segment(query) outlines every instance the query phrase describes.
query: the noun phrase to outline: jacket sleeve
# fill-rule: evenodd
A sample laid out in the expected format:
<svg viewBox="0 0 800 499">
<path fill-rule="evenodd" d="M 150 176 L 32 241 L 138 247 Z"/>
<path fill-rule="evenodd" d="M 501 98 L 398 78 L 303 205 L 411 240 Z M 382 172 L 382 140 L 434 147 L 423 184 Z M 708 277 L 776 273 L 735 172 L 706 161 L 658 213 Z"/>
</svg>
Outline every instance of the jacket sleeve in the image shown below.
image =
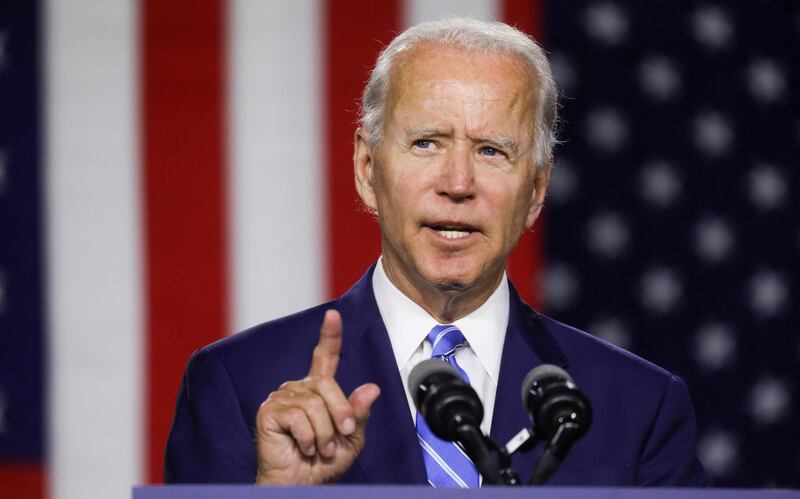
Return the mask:
<svg viewBox="0 0 800 499">
<path fill-rule="evenodd" d="M 255 422 L 246 421 L 235 389 L 227 370 L 214 351 L 202 349 L 194 353 L 189 361 L 180 386 L 173 424 L 167 441 L 164 476 L 165 483 L 252 483 L 256 473 L 256 448 L 251 430 Z"/>
<path fill-rule="evenodd" d="M 686 386 L 682 380 L 676 376 L 671 376 L 666 384 L 656 416 L 643 449 L 637 475 L 637 485 L 702 487 L 708 485 L 708 478 L 695 453 L 697 438 L 697 428 L 693 406 Z"/>
</svg>

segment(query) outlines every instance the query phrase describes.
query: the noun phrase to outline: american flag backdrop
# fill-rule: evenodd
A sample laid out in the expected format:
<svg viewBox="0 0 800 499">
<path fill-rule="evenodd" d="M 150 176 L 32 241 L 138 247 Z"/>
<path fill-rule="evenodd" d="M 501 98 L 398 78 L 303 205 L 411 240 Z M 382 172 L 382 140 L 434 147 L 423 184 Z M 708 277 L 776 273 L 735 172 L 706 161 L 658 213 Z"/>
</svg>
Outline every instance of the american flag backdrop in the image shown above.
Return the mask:
<svg viewBox="0 0 800 499">
<path fill-rule="evenodd" d="M 563 146 L 559 149 L 547 208 L 545 302 L 549 314 L 608 339 L 680 374 L 690 386 L 700 423 L 699 455 L 717 486 L 800 486 L 800 432 L 797 427 L 800 386 L 800 219 L 798 160 L 800 156 L 800 3 L 787 1 L 708 2 L 663 0 L 599 2 L 547 2 L 544 39 L 563 93 Z"/>
<path fill-rule="evenodd" d="M 800 351 L 796 322 L 800 241 L 795 161 L 800 151 L 800 113 L 796 104 L 800 11 L 791 1 L 722 2 L 503 0 L 199 0 L 189 4 L 151 0 L 0 1 L 0 498 L 128 498 L 131 484 L 160 481 L 164 446 L 181 372 L 191 351 L 226 334 L 315 304 L 346 289 L 380 253 L 376 224 L 359 210 L 352 179 L 351 151 L 358 96 L 380 47 L 407 25 L 452 14 L 503 20 L 535 35 L 550 53 L 563 93 L 563 140 L 544 217 L 514 253 L 509 272 L 528 301 L 556 317 L 621 344 L 685 377 L 693 393 L 701 428 L 700 456 L 718 484 L 729 486 L 798 486 L 800 459 L 796 430 Z"/>
</svg>

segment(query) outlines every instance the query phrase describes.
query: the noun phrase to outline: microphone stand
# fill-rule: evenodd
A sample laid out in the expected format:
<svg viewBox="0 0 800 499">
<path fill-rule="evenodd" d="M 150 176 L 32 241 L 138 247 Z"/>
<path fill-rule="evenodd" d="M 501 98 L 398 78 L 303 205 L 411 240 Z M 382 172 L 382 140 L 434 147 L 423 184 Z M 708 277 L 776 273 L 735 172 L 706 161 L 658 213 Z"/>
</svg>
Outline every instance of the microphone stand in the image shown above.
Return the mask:
<svg viewBox="0 0 800 499">
<path fill-rule="evenodd" d="M 565 422 L 559 426 L 555 434 L 536 463 L 528 483 L 530 485 L 543 485 L 551 476 L 556 470 L 566 455 L 575 439 L 575 434 L 580 431 L 580 427 L 576 424 L 572 422 Z"/>
<path fill-rule="evenodd" d="M 514 486 L 521 485 L 517 472 L 510 467 L 510 455 L 504 449 L 500 449 L 492 439 L 484 435 L 477 426 L 465 424 L 459 424 L 456 430 L 458 436 L 457 441 L 463 445 L 467 454 L 473 461 L 486 483 L 494 485 L 509 485 Z"/>
</svg>

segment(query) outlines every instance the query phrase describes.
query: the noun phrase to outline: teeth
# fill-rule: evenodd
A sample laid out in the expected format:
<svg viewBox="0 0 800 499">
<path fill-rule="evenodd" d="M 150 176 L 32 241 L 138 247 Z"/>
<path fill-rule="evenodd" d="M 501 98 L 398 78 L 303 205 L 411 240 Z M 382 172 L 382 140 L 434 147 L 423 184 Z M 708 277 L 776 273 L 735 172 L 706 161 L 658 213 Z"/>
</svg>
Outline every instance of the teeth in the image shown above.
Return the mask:
<svg viewBox="0 0 800 499">
<path fill-rule="evenodd" d="M 451 230 L 436 230 L 439 234 L 448 239 L 455 239 L 468 236 L 469 232 L 465 231 Z"/>
</svg>

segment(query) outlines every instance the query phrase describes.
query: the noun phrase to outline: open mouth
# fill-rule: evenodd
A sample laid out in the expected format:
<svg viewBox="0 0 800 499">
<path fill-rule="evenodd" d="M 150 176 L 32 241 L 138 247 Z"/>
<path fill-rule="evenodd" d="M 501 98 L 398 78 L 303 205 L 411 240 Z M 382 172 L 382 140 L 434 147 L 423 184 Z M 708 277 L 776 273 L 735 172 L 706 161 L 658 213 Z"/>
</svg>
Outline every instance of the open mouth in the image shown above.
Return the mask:
<svg viewBox="0 0 800 499">
<path fill-rule="evenodd" d="M 453 240 L 460 239 L 468 236 L 472 233 L 477 231 L 477 229 L 473 227 L 461 224 L 456 224 L 443 223 L 439 224 L 432 224 L 427 226 L 446 239 Z"/>
</svg>

